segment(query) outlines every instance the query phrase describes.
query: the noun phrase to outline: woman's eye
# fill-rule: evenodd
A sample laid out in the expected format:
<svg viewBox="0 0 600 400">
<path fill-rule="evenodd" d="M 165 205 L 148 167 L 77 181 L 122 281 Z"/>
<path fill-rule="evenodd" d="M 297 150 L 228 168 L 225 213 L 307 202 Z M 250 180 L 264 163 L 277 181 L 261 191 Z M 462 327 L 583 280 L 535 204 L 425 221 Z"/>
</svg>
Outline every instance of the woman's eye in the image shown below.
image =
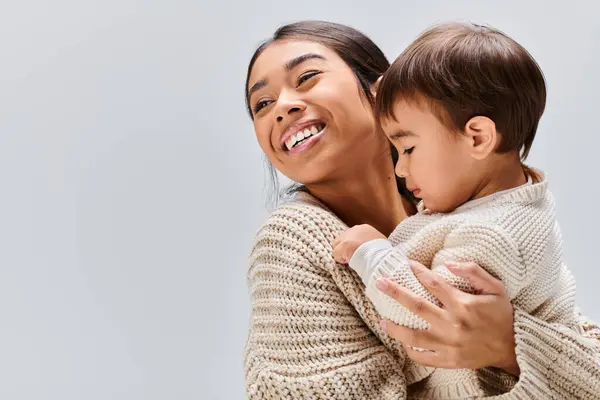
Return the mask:
<svg viewBox="0 0 600 400">
<path fill-rule="evenodd" d="M 303 83 L 315 76 L 321 73 L 317 71 L 310 71 L 300 76 L 298 80 L 298 84 L 296 85 L 300 86 Z"/>
<path fill-rule="evenodd" d="M 409 155 L 413 152 L 414 148 L 414 145 L 413 147 L 409 147 L 411 148 L 404 149 L 403 154 L 409 154 Z"/>
<path fill-rule="evenodd" d="M 263 108 L 270 104 L 270 101 L 268 100 L 263 100 L 258 102 L 257 102 L 253 110 L 255 114 L 257 113 Z"/>
</svg>

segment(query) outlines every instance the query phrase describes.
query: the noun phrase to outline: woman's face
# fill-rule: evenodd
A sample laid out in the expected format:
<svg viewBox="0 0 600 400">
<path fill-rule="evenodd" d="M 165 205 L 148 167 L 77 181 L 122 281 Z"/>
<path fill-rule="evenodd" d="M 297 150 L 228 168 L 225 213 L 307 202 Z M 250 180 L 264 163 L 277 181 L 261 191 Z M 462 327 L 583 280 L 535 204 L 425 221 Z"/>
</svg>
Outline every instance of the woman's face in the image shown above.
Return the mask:
<svg viewBox="0 0 600 400">
<path fill-rule="evenodd" d="M 254 63 L 249 79 L 249 103 L 253 113 L 255 130 L 259 144 L 273 165 L 288 178 L 306 185 L 322 183 L 334 179 L 342 178 L 354 169 L 365 167 L 363 160 L 381 153 L 381 146 L 386 140 L 382 134 L 377 134 L 372 109 L 362 93 L 355 75 L 345 62 L 333 51 L 317 43 L 299 40 L 276 41 L 267 47 Z"/>
</svg>

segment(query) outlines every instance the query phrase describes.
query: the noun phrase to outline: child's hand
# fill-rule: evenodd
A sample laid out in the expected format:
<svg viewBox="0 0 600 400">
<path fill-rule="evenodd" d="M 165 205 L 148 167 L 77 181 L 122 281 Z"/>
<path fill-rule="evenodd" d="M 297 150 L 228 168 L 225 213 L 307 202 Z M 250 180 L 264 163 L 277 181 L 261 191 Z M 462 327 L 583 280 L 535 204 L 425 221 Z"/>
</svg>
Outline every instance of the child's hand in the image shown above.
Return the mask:
<svg viewBox="0 0 600 400">
<path fill-rule="evenodd" d="M 347 230 L 332 242 L 334 259 L 339 263 L 347 264 L 356 250 L 363 244 L 372 240 L 381 238 L 386 239 L 386 237 L 370 225 L 357 225 Z"/>
</svg>

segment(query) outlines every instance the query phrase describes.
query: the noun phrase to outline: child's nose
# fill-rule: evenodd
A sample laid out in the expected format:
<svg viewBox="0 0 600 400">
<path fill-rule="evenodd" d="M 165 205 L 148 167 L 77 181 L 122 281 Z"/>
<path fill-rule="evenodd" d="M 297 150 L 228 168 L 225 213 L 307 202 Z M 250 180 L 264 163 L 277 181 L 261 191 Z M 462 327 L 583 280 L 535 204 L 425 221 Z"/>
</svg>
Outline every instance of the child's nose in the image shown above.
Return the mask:
<svg viewBox="0 0 600 400">
<path fill-rule="evenodd" d="M 397 163 L 396 166 L 395 171 L 396 175 L 402 178 L 406 178 L 408 175 L 408 169 L 405 162 L 402 162 L 402 156 Z"/>
</svg>

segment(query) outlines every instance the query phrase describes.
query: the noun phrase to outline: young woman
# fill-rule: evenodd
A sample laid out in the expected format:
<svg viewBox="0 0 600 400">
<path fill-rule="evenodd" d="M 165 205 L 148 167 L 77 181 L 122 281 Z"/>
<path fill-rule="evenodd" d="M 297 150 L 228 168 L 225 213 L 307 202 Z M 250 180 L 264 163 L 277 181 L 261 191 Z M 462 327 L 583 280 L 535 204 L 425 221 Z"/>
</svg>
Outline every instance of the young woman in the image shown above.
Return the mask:
<svg viewBox="0 0 600 400">
<path fill-rule="evenodd" d="M 391 325 L 382 330 L 379 316 L 365 296 L 361 281 L 349 268 L 336 267 L 330 242 L 351 225 L 368 224 L 387 235 L 405 217 L 414 213 L 414 205 L 394 172 L 395 157 L 384 135 L 377 131 L 372 109 L 375 82 L 390 65 L 381 51 L 369 38 L 352 28 L 332 23 L 307 21 L 281 27 L 270 40 L 258 48 L 248 67 L 246 98 L 259 143 L 273 167 L 302 186 L 293 200 L 278 208 L 260 229 L 251 254 L 248 276 L 252 299 L 252 315 L 245 357 L 247 391 L 250 398 L 306 398 L 349 399 L 448 398 L 454 396 L 452 382 L 430 382 L 428 367 L 478 369 L 478 386 L 485 395 L 506 393 L 507 398 L 600 398 L 600 330 L 582 317 L 578 332 L 528 316 L 512 308 L 501 283 L 475 265 L 464 265 L 455 272 L 470 280 L 481 294 L 465 294 L 441 282 L 423 266 L 414 265 L 415 276 L 445 305 L 441 308 L 425 302 L 397 285 L 389 284 L 386 292 L 432 325 L 427 332 Z M 405 346 L 419 346 L 425 335 L 432 352 L 416 352 Z M 408 375 L 402 367 L 415 362 L 423 366 Z"/>
</svg>

